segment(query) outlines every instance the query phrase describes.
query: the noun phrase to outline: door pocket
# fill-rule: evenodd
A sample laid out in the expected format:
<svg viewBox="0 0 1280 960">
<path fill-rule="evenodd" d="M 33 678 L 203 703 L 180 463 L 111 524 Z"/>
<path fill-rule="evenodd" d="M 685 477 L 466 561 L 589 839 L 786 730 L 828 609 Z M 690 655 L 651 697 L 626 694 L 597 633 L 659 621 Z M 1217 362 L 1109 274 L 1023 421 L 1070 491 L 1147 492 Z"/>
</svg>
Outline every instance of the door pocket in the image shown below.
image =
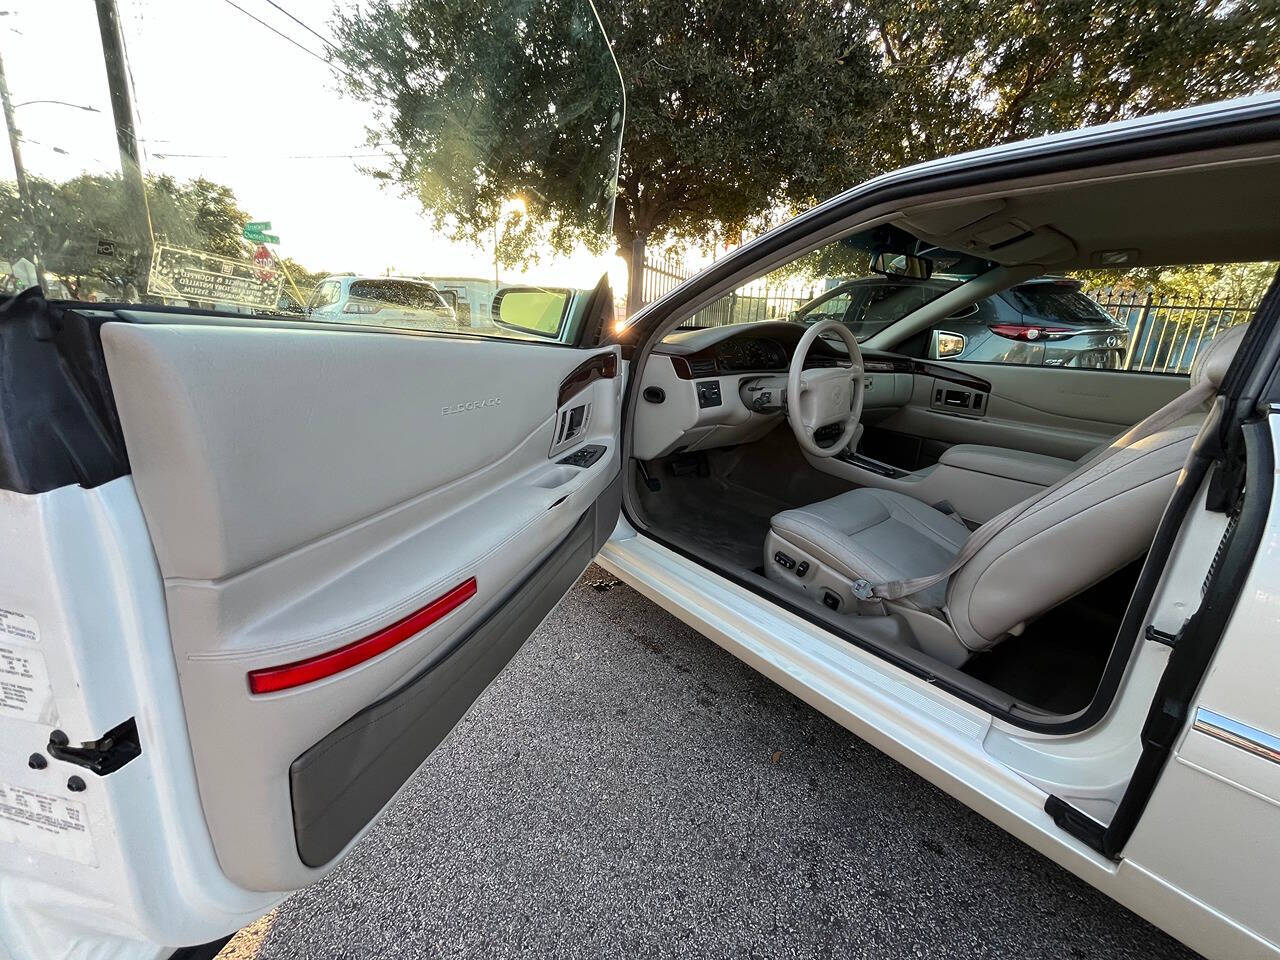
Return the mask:
<svg viewBox="0 0 1280 960">
<path fill-rule="evenodd" d="M 306 866 L 321 867 L 335 858 L 383 808 L 441 741 L 583 571 L 596 551 L 597 505 L 592 504 L 569 533 L 493 613 L 463 637 L 440 658 L 393 693 L 360 711 L 294 759 L 289 770 L 294 832 L 299 857 Z"/>
</svg>

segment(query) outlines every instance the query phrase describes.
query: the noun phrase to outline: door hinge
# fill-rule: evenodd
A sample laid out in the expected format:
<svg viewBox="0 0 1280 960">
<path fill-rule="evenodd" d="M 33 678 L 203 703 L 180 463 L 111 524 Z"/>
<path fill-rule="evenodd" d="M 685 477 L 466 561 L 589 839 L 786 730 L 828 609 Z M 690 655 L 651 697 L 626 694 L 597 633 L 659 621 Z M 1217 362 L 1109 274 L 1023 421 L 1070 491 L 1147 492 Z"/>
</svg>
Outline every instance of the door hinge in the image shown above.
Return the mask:
<svg viewBox="0 0 1280 960">
<path fill-rule="evenodd" d="M 109 775 L 139 756 L 142 752 L 135 719 L 131 717 L 96 740 L 82 743 L 77 746 L 70 745 L 62 731 L 55 731 L 51 734 L 47 751 L 53 758 L 81 766 L 100 776 Z"/>
</svg>

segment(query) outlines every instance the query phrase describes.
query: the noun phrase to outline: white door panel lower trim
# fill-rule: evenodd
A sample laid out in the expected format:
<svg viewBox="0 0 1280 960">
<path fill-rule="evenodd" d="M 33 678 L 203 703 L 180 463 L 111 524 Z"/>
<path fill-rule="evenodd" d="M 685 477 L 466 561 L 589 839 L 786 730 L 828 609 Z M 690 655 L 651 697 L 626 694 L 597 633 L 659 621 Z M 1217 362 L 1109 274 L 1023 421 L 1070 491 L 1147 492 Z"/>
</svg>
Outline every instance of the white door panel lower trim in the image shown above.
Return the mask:
<svg viewBox="0 0 1280 960">
<path fill-rule="evenodd" d="M 1057 828 L 1043 808 L 1047 795 L 985 752 L 981 736 L 991 722 L 988 714 L 950 697 L 925 682 L 836 637 L 621 524 L 597 559 L 602 566 L 757 670 L 1021 840 L 1207 956 L 1227 958 L 1280 957 L 1280 951 L 1184 891 L 1128 861 L 1112 862 Z"/>
</svg>

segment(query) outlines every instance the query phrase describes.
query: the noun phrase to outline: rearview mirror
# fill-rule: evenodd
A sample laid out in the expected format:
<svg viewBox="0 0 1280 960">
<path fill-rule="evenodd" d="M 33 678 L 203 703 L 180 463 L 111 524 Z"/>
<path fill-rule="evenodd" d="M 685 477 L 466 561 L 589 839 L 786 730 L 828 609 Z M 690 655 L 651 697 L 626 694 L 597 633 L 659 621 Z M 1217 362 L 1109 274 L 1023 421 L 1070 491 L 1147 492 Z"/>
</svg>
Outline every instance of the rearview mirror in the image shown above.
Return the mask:
<svg viewBox="0 0 1280 960">
<path fill-rule="evenodd" d="M 928 259 L 909 254 L 902 254 L 890 252 L 880 252 L 872 259 L 871 270 L 876 273 L 887 276 L 904 277 L 915 279 L 927 279 L 932 275 L 933 261 Z"/>
<path fill-rule="evenodd" d="M 497 292 L 493 300 L 492 315 L 498 325 L 521 332 L 548 338 L 559 338 L 570 297 L 570 291 L 566 289 L 530 287 L 508 287 Z"/>
</svg>

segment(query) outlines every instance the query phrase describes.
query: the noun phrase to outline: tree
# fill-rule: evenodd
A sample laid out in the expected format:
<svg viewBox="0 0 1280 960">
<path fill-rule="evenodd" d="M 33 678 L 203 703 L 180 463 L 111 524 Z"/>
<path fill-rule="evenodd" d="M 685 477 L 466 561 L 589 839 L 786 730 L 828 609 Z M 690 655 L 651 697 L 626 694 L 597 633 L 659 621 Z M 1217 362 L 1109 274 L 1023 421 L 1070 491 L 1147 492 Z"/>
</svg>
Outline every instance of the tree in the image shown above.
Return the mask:
<svg viewBox="0 0 1280 960">
<path fill-rule="evenodd" d="M 612 236 L 631 271 L 634 296 L 646 243 L 732 238 L 779 208 L 803 208 L 884 170 L 950 153 L 1251 92 L 1280 82 L 1280 7 L 1272 0 L 854 0 L 613 0 L 599 9 L 626 81 L 627 107 Z M 540 241 L 562 250 L 584 239 L 599 249 L 600 184 L 612 159 L 605 116 L 616 85 L 599 41 L 590 37 L 586 0 L 582 0 L 370 0 L 353 13 L 336 15 L 337 65 L 351 93 L 375 106 L 371 141 L 395 153 L 394 170 L 377 172 L 410 192 L 456 238 L 487 244 L 506 198 L 520 193 L 531 214 L 498 250 L 509 261 Z M 584 210 L 575 202 L 585 189 L 595 199 Z M 573 158 L 591 158 L 586 176 Z"/>
<path fill-rule="evenodd" d="M 630 269 L 634 295 L 647 242 L 703 239 L 713 230 L 730 235 L 780 204 L 809 198 L 833 182 L 852 183 L 865 173 L 860 129 L 847 120 L 869 113 L 883 95 L 873 51 L 866 41 L 867 20 L 839 0 L 798 3 L 786 0 L 710 4 L 679 0 L 622 0 L 600 10 L 627 85 L 626 121 L 611 237 Z M 612 172 L 611 128 L 601 122 L 611 111 L 618 81 L 583 0 L 483 0 L 371 0 L 355 14 L 337 16 L 332 28 L 338 42 L 336 61 L 351 93 L 374 104 L 377 116 L 370 140 L 398 153 L 389 177 L 417 197 L 436 223 L 460 239 L 483 243 L 499 221 L 503 199 L 518 193 L 529 207 L 524 239 L 541 238 L 560 251 L 582 241 L 601 249 L 602 177 Z"/>
<path fill-rule="evenodd" d="M 1272 0 L 884 0 L 872 0 L 869 13 L 892 93 L 874 119 L 875 165 L 890 168 L 957 152 L 1251 93 L 1280 83 L 1280 6 Z"/>
<path fill-rule="evenodd" d="M 60 183 L 28 177 L 36 223 L 30 223 L 12 182 L 0 183 L 0 256 L 11 262 L 39 251 L 47 270 L 61 279 L 75 298 L 86 295 L 90 286 L 104 287 L 114 295 L 143 289 L 153 242 L 199 250 L 233 258 L 247 257 L 251 249 L 240 233 L 249 216 L 238 207 L 231 189 L 200 177 L 184 184 L 166 176 L 148 178 L 145 185 L 150 230 L 144 234 L 146 220 L 136 216 L 120 175 L 85 174 Z"/>
</svg>

